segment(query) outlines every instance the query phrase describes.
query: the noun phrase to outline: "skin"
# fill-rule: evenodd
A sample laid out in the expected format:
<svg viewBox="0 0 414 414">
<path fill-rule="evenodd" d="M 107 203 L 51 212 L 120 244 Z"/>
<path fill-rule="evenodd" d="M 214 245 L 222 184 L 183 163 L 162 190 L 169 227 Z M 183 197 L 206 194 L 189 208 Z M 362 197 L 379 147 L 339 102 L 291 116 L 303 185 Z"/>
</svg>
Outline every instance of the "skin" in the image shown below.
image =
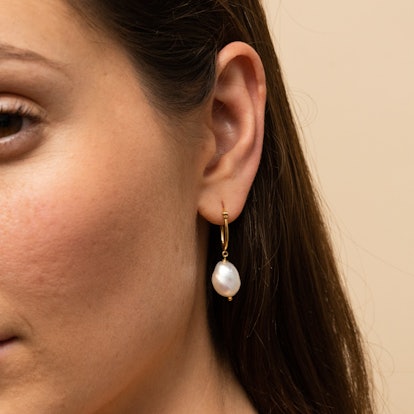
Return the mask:
<svg viewBox="0 0 414 414">
<path fill-rule="evenodd" d="M 5 414 L 32 414 L 193 413 L 255 412 L 228 367 L 218 361 L 208 333 L 204 287 L 208 221 L 220 225 L 223 203 L 235 219 L 240 212 L 259 163 L 264 101 L 264 77 L 259 58 L 247 45 L 233 44 L 219 55 L 217 88 L 208 103 L 175 127 L 148 102 L 136 71 L 121 48 L 113 40 L 92 31 L 62 1 L 0 0 L 0 112 L 9 113 L 24 108 L 23 125 L 12 137 L 0 129 L 0 336 L 16 338 L 7 345 L 0 345 L 0 413 Z M 218 101 L 223 104 L 221 111 L 212 111 Z M 238 103 L 244 95 L 246 106 Z"/>
</svg>

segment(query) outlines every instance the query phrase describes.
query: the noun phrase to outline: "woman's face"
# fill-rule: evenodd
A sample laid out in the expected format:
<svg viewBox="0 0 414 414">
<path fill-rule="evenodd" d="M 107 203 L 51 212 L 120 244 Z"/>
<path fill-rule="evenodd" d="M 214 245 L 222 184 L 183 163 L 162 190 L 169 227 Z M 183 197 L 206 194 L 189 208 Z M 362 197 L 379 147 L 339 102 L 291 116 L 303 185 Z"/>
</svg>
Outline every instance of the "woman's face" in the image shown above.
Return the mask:
<svg viewBox="0 0 414 414">
<path fill-rule="evenodd" d="M 176 131 L 168 128 L 145 98 L 132 66 L 118 46 L 92 32 L 64 3 L 56 0 L 0 0 L 0 413 L 5 414 L 30 413 L 95 413 L 109 402 L 149 381 L 173 354 L 190 323 L 194 293 L 197 288 L 196 276 L 202 266 L 196 262 L 197 181 L 193 173 L 197 160 L 195 146 L 183 145 L 184 138 L 171 137 Z"/>
</svg>

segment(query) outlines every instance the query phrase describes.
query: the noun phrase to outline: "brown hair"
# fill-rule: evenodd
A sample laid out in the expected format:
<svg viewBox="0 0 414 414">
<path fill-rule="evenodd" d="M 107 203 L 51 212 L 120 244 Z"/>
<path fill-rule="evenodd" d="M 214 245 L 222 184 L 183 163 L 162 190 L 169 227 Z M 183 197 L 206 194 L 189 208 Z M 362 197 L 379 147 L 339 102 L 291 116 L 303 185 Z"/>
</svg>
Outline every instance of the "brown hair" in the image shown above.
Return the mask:
<svg viewBox="0 0 414 414">
<path fill-rule="evenodd" d="M 202 104 L 211 92 L 215 78 L 217 52 L 231 41 L 243 41 L 253 46 L 261 57 L 266 72 L 268 92 L 263 153 L 260 166 L 242 214 L 232 225 L 231 253 L 233 262 L 241 274 L 243 286 L 231 306 L 222 298 L 212 294 L 210 284 L 206 286 L 211 330 L 219 353 L 229 360 L 237 376 L 259 413 L 373 413 L 373 406 L 359 332 L 341 284 L 329 239 L 294 125 L 279 66 L 267 27 L 265 15 L 258 0 L 154 0 L 150 1 L 118 0 L 70 0 L 71 4 L 94 24 L 111 33 L 124 47 L 134 62 L 156 104 L 168 114 L 184 114 Z M 212 229 L 207 274 L 211 272 L 221 252 L 216 251 L 218 235 Z"/>
</svg>

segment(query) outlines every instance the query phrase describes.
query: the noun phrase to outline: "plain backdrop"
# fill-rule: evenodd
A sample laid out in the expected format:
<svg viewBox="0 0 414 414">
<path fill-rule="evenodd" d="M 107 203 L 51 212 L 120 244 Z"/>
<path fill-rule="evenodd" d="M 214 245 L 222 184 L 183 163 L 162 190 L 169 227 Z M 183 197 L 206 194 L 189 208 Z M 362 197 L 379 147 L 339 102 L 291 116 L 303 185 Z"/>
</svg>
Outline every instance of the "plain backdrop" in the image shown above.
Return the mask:
<svg viewBox="0 0 414 414">
<path fill-rule="evenodd" d="M 414 162 L 414 0 L 360 0 L 334 1 L 264 0 L 290 97 L 295 110 L 307 156 L 326 207 L 326 215 L 332 229 L 333 237 L 340 263 L 353 305 L 368 343 L 373 366 L 380 413 L 414 414 Z"/>
</svg>

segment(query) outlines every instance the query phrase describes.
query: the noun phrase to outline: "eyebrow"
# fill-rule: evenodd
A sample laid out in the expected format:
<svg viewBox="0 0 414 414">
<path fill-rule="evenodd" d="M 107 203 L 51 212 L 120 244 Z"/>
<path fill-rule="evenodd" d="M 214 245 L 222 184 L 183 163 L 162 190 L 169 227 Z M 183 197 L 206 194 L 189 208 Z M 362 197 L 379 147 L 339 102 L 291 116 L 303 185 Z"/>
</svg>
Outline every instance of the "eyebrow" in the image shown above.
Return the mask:
<svg viewBox="0 0 414 414">
<path fill-rule="evenodd" d="M 22 49 L 8 44 L 0 43 L 0 60 L 19 60 L 38 63 L 45 65 L 51 68 L 59 71 L 64 72 L 64 65 L 54 60 L 47 58 L 44 56 L 33 51 L 26 49 Z"/>
</svg>

